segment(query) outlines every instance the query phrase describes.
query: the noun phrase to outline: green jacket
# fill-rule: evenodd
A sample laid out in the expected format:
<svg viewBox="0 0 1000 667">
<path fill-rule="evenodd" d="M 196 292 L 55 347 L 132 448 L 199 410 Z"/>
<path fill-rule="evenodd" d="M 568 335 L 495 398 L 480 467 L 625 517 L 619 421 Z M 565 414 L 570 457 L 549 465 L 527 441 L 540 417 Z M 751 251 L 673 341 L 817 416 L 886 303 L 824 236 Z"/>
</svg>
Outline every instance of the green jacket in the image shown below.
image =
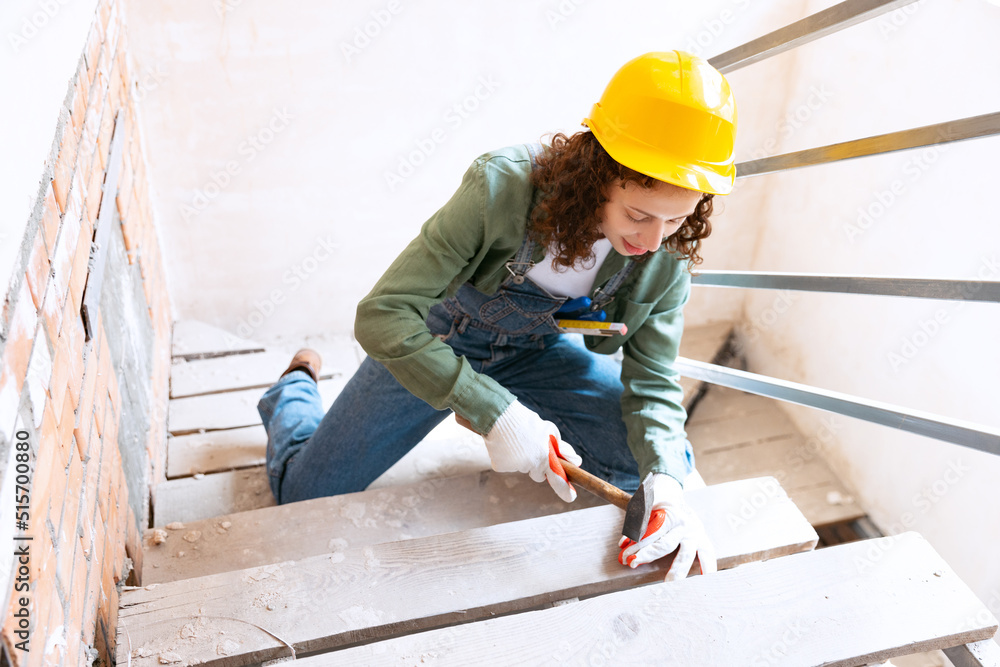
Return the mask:
<svg viewBox="0 0 1000 667">
<path fill-rule="evenodd" d="M 530 159 L 526 145 L 518 145 L 483 154 L 468 168 L 457 191 L 445 205 L 425 222 L 416 238 L 404 249 L 356 309 L 355 337 L 370 357 L 382 363 L 404 387 L 437 409 L 449 408 L 470 421 L 479 432 L 487 433 L 515 396 L 491 378 L 472 369 L 470 363 L 430 333 L 425 323 L 430 307 L 454 294 L 466 281 L 485 294 L 494 294 L 508 273 L 504 263 L 512 259 L 523 239 L 530 214 L 541 194 L 529 181 Z M 627 324 L 628 334 L 609 337 L 584 336 L 588 350 L 608 355 L 623 347 L 621 407 L 630 449 L 638 463 L 640 478 L 652 471 L 669 474 L 682 483 L 692 467 L 686 454 L 685 411 L 677 373 L 673 368 L 683 329 L 683 307 L 690 295 L 690 278 L 685 261 L 663 249 L 648 257 L 627 279 L 606 309 L 608 320 Z M 629 259 L 612 250 L 599 269 L 594 288 L 604 285 Z M 541 261 L 546 249 L 536 245 L 533 261 Z"/>
</svg>

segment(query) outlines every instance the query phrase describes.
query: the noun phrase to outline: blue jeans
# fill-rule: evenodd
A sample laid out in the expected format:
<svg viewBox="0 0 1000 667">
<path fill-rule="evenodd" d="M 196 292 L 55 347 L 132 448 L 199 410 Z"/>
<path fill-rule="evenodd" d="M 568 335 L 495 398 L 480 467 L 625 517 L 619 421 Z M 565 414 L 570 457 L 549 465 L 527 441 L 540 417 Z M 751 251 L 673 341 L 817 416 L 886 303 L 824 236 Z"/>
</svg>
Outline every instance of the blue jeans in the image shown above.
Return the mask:
<svg viewBox="0 0 1000 667">
<path fill-rule="evenodd" d="M 621 417 L 620 400 L 623 389 L 620 365 L 612 358 L 587 351 L 580 335 L 559 334 L 552 316 L 567 299 L 553 296 L 527 279 L 511 278 L 494 295 L 486 295 L 465 284 L 453 297 L 431 307 L 426 323 L 429 331 L 466 358 L 474 370 L 490 376 L 513 393 L 522 404 L 556 425 L 563 439 L 582 457 L 582 468 L 629 492 L 634 492 L 639 485 L 638 466 L 627 444 L 626 428 Z M 406 454 L 452 411 L 438 410 L 403 387 L 384 366 L 368 356 L 324 415 L 316 384 L 304 371 L 291 371 L 265 392 L 257 407 L 268 435 L 266 462 L 271 489 L 278 504 L 363 490 Z M 524 269 L 518 265 L 511 276 L 518 276 Z"/>
</svg>

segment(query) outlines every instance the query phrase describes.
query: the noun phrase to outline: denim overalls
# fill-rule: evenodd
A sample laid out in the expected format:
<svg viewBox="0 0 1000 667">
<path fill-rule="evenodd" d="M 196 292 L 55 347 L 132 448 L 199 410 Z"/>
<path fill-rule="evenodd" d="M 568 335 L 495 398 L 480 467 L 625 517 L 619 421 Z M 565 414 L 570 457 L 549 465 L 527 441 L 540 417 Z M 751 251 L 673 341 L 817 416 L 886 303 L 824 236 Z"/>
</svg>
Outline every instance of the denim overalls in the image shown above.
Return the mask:
<svg viewBox="0 0 1000 667">
<path fill-rule="evenodd" d="M 559 334 L 552 316 L 567 299 L 553 296 L 524 275 L 531 267 L 533 241 L 526 237 L 514 258 L 506 264 L 510 274 L 494 295 L 486 295 L 465 283 L 454 296 L 431 307 L 426 323 L 430 331 L 466 359 L 474 369 L 495 379 L 525 405 L 556 425 L 583 460 L 583 468 L 632 493 L 639 485 L 637 463 L 626 445 L 626 430 L 621 417 L 621 366 L 610 357 L 589 352 L 578 334 Z M 267 390 L 257 406 L 268 435 L 267 468 L 272 491 L 278 504 L 363 490 L 425 437 L 452 410 L 437 410 L 405 389 L 381 364 L 367 357 L 324 416 L 316 385 L 304 371 L 292 371 Z M 592 306 L 595 311 L 608 304 L 635 265 L 631 261 L 597 293 Z"/>
</svg>

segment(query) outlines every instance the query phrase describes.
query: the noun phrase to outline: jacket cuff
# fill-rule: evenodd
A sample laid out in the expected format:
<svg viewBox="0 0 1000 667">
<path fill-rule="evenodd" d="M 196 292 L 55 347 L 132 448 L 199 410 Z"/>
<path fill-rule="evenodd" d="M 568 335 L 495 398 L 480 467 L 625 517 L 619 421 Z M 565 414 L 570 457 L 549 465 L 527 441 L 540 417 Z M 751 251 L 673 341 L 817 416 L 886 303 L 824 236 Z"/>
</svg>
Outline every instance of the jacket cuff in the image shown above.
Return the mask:
<svg viewBox="0 0 1000 667">
<path fill-rule="evenodd" d="M 516 399 L 512 393 L 487 375 L 475 372 L 471 368 L 462 373 L 448 402 L 448 407 L 469 421 L 477 432 L 484 435 L 490 432 L 498 419 Z"/>
</svg>

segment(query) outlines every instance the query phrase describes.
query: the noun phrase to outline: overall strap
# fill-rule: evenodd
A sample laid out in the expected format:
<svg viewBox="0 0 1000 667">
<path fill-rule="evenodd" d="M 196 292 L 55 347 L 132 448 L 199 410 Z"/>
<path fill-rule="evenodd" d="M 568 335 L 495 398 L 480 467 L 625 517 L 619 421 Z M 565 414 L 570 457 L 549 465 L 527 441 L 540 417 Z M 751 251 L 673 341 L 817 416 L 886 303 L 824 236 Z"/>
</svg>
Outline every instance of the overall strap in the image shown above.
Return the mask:
<svg viewBox="0 0 1000 667">
<path fill-rule="evenodd" d="M 598 288 L 595 293 L 589 310 L 595 311 L 603 309 L 606 305 L 612 301 L 616 292 L 624 283 L 632 271 L 636 268 L 637 264 L 635 261 L 630 259 L 606 284 L 603 288 Z"/>
<path fill-rule="evenodd" d="M 531 162 L 532 171 L 537 165 L 537 156 L 543 152 L 544 148 L 542 144 L 537 142 L 525 144 L 528 150 Z"/>
<path fill-rule="evenodd" d="M 523 283 L 525 279 L 524 275 L 536 264 L 531 259 L 535 244 L 528 234 L 526 233 L 523 241 L 514 258 L 504 264 L 511 275 L 507 280 L 519 285 Z"/>
<path fill-rule="evenodd" d="M 516 284 L 522 284 L 524 281 L 524 274 L 534 266 L 534 262 L 531 259 L 535 245 L 527 233 L 522 243 L 514 258 L 505 264 L 506 267 L 511 274 L 509 280 Z M 543 145 L 536 142 L 525 144 L 530 156 L 532 171 L 537 166 L 536 158 L 544 149 Z"/>
</svg>

